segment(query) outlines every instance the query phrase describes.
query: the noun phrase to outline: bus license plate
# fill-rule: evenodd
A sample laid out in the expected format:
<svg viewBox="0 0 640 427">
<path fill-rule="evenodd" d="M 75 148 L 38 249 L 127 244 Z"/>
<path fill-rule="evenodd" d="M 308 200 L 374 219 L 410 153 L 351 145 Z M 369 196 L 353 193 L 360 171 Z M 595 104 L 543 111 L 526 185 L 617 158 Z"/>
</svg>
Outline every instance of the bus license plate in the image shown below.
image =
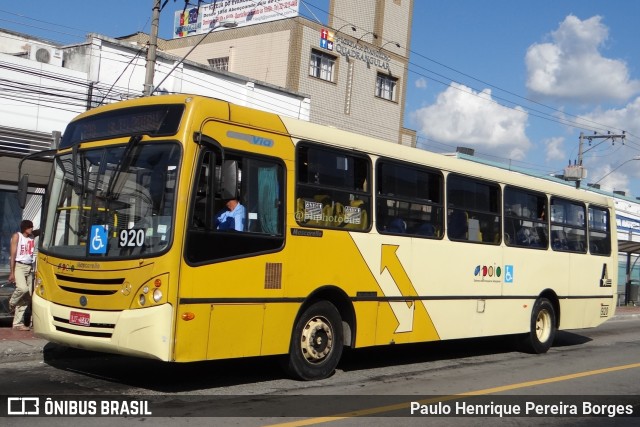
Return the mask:
<svg viewBox="0 0 640 427">
<path fill-rule="evenodd" d="M 70 313 L 69 322 L 70 324 L 82 326 L 90 326 L 90 315 L 91 314 L 72 311 Z"/>
</svg>

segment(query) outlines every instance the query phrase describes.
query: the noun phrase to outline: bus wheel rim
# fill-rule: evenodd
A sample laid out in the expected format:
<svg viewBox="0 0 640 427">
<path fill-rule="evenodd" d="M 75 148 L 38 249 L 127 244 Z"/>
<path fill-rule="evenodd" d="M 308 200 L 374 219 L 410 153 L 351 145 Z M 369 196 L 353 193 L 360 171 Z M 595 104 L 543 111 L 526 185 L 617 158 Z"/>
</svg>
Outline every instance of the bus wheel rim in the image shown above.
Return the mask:
<svg viewBox="0 0 640 427">
<path fill-rule="evenodd" d="M 333 344 L 333 332 L 331 326 L 327 320 L 322 317 L 314 317 L 308 321 L 302 331 L 301 342 L 301 347 L 302 353 L 306 360 L 311 363 L 319 363 L 323 361 L 331 351 Z"/>
<path fill-rule="evenodd" d="M 540 342 L 546 342 L 549 337 L 551 332 L 550 315 L 547 310 L 541 310 L 538 314 L 536 320 L 536 333 L 537 337 Z"/>
</svg>

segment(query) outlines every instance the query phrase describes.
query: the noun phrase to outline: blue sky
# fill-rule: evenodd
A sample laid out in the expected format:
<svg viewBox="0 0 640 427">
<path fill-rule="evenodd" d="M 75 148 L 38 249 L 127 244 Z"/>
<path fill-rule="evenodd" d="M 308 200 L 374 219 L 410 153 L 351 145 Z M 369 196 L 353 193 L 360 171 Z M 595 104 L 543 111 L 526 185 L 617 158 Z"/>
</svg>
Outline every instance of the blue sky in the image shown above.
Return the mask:
<svg viewBox="0 0 640 427">
<path fill-rule="evenodd" d="M 405 125 L 418 131 L 418 146 L 437 152 L 453 151 L 457 145 L 474 148 L 479 155 L 535 170 L 541 174 L 560 173 L 567 164 L 577 159 L 579 135 L 582 130 L 586 135 L 627 132 L 626 142 L 599 139 L 585 142 L 584 164 L 589 172 L 586 182 L 599 182 L 605 190 L 625 190 L 634 196 L 640 196 L 640 161 L 629 161 L 640 154 L 640 50 L 637 45 L 640 38 L 640 2 L 625 0 L 415 0 L 405 118 Z M 153 0 L 59 0 L 26 0 L 0 4 L 0 27 L 34 35 L 66 44 L 83 42 L 87 33 L 94 32 L 114 37 L 149 30 Z M 160 18 L 160 37 L 171 38 L 174 11 L 184 7 L 184 0 L 169 0 Z M 306 0 L 299 10 L 304 14 L 313 14 L 326 22 L 328 0 Z"/>
</svg>

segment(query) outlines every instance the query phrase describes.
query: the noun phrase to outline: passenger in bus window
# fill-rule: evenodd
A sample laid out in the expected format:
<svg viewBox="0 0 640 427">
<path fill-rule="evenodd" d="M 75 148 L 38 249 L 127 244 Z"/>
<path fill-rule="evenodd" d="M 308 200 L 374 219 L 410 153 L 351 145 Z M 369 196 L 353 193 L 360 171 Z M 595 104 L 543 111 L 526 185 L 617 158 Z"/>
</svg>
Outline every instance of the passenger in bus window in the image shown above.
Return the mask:
<svg viewBox="0 0 640 427">
<path fill-rule="evenodd" d="M 217 213 L 215 217 L 215 225 L 217 230 L 227 230 L 244 231 L 245 227 L 245 222 L 246 214 L 245 208 L 236 197 L 235 199 L 230 199 L 225 202 L 225 209 Z"/>
<path fill-rule="evenodd" d="M 406 233 L 407 227 L 406 222 L 400 218 L 399 217 L 395 217 L 390 221 L 388 226 L 387 227 L 386 231 L 392 233 Z"/>
</svg>

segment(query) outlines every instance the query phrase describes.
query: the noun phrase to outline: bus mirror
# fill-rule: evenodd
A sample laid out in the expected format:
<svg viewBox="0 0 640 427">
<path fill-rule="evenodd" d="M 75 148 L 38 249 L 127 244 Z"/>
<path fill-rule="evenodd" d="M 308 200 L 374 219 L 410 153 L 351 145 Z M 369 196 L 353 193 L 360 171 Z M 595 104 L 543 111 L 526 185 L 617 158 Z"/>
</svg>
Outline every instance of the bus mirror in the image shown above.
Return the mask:
<svg viewBox="0 0 640 427">
<path fill-rule="evenodd" d="M 18 184 L 18 190 L 17 195 L 19 207 L 22 209 L 24 209 L 26 205 L 27 194 L 28 192 L 29 178 L 28 180 L 29 175 L 27 174 L 22 175 Z"/>
<path fill-rule="evenodd" d="M 226 160 L 223 164 L 221 176 L 220 194 L 222 199 L 225 200 L 237 198 L 238 178 L 238 165 L 237 161 Z"/>
</svg>

